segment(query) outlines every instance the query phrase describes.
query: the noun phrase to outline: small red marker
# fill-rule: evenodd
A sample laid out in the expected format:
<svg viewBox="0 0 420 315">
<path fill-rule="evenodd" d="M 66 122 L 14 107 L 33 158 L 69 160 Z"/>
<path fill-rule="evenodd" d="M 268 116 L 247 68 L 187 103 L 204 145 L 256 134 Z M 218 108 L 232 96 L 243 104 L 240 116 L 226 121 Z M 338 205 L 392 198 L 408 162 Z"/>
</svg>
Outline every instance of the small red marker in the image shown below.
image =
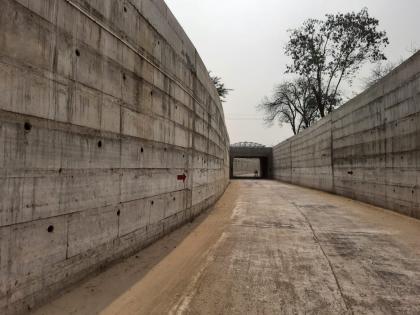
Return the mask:
<svg viewBox="0 0 420 315">
<path fill-rule="evenodd" d="M 184 174 L 180 175 L 178 175 L 177 178 L 178 180 L 182 180 L 184 183 L 186 179 L 186 175 Z"/>
</svg>

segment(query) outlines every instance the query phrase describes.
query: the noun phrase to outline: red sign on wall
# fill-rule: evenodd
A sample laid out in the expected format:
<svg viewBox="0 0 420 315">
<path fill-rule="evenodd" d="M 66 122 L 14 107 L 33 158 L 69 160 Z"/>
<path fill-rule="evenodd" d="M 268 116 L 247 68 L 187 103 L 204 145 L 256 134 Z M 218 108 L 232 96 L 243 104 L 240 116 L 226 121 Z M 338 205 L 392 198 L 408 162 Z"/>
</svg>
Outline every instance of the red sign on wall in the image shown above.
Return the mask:
<svg viewBox="0 0 420 315">
<path fill-rule="evenodd" d="M 184 174 L 180 175 L 178 175 L 177 178 L 178 180 L 182 180 L 184 183 L 186 179 L 186 175 Z"/>
</svg>

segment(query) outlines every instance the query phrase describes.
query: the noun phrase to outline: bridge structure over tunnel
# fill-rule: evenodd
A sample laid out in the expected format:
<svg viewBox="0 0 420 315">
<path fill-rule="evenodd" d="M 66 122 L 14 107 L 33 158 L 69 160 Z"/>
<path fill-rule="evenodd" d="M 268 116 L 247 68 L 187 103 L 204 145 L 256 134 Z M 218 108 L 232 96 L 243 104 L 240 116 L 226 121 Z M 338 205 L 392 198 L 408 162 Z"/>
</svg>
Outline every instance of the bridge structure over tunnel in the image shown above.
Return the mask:
<svg viewBox="0 0 420 315">
<path fill-rule="evenodd" d="M 236 143 L 230 146 L 229 154 L 230 162 L 230 178 L 233 179 L 242 178 L 246 178 L 246 176 L 242 176 L 240 177 L 236 175 L 234 170 L 235 164 L 235 159 L 255 159 L 259 160 L 259 171 L 258 178 L 263 179 L 272 179 L 273 177 L 272 169 L 273 161 L 273 149 L 257 143 L 251 142 L 239 142 L 241 143 Z M 251 173 L 249 177 L 256 178 Z"/>
</svg>

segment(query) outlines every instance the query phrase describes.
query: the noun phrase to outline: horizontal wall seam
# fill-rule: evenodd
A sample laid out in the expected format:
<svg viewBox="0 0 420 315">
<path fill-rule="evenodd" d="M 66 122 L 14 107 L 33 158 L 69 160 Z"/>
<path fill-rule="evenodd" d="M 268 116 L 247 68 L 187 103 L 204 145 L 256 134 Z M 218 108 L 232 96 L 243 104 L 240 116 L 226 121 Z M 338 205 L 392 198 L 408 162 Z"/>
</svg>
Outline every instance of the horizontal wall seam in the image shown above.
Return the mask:
<svg viewBox="0 0 420 315">
<path fill-rule="evenodd" d="M 49 216 L 49 217 L 27 220 L 21 221 L 21 222 L 4 225 L 0 226 L 0 229 L 5 228 L 12 228 L 17 226 L 22 225 L 28 224 L 34 222 L 47 221 L 53 219 L 70 216 L 83 213 L 88 211 L 92 211 L 103 208 L 117 207 L 136 201 L 146 200 L 156 198 L 181 192 L 188 192 L 192 189 L 184 188 L 185 189 L 171 191 L 169 192 L 164 192 L 160 194 L 149 196 L 142 198 L 125 201 L 121 202 L 105 204 L 101 207 L 87 208 L 77 210 L 57 215 Z"/>
<path fill-rule="evenodd" d="M 206 152 L 195 149 L 189 145 L 185 147 L 174 144 L 168 144 L 168 143 L 145 138 L 138 137 L 125 134 L 111 132 L 80 125 L 71 124 L 64 122 L 57 121 L 52 119 L 46 118 L 24 113 L 20 113 L 3 109 L 0 109 L 0 113 L 12 114 L 17 116 L 21 116 L 34 119 L 48 123 L 52 123 L 56 125 L 56 126 L 62 124 L 62 128 L 55 128 L 51 126 L 43 127 L 44 128 L 53 131 L 60 131 L 69 132 L 83 136 L 90 136 L 94 137 L 103 138 L 107 135 L 115 135 L 109 138 L 113 140 L 118 140 L 126 138 L 136 139 L 142 141 L 155 143 L 174 148 L 179 148 L 183 150 L 194 150 L 195 152 L 199 152 L 209 156 L 212 156 L 221 159 L 220 157 L 210 154 Z M 89 130 L 90 132 L 83 133 L 83 131 L 74 131 L 69 129 L 80 128 Z M 222 150 L 223 149 L 219 145 L 210 139 L 206 138 L 211 142 L 215 144 L 218 148 Z M 201 135 L 189 129 L 187 130 L 196 135 Z M 15 119 L 17 124 L 21 120 Z"/>
</svg>

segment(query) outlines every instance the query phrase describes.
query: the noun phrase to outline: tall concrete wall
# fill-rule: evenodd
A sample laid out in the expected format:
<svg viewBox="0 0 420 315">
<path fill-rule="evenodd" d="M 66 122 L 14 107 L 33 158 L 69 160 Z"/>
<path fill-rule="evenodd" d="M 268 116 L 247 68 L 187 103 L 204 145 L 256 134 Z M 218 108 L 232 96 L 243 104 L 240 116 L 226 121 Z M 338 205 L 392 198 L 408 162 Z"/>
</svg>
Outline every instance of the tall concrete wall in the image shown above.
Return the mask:
<svg viewBox="0 0 420 315">
<path fill-rule="evenodd" d="M 229 172 L 228 148 L 229 142 L 220 101 L 203 63 L 187 36 L 162 0 L 1 0 L 0 8 L 0 314 L 11 314 L 30 309 L 59 290 L 89 273 L 148 244 L 207 208 L 217 200 L 228 184 Z"/>
<path fill-rule="evenodd" d="M 374 86 L 349 102 L 304 132 L 281 143 L 274 148 L 274 177 L 279 180 L 331 192 L 394 210 L 420 219 L 420 53 L 417 53 Z"/>
</svg>

